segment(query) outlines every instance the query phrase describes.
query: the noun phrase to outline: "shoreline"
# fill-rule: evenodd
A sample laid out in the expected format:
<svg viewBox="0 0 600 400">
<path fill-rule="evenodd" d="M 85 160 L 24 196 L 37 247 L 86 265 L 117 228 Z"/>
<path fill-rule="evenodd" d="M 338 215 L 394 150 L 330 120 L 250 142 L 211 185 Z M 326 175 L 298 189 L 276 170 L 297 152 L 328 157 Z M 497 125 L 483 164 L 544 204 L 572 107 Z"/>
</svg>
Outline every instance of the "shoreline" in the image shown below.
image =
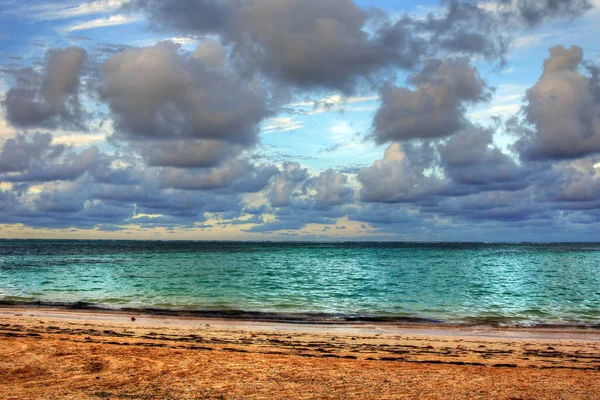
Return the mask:
<svg viewBox="0 0 600 400">
<path fill-rule="evenodd" d="M 75 303 L 34 301 L 30 302 L 0 300 L 0 310 L 9 309 L 54 310 L 80 312 L 120 314 L 132 314 L 181 318 L 216 319 L 246 321 L 269 322 L 288 324 L 323 325 L 332 324 L 392 324 L 410 326 L 445 327 L 487 327 L 497 329 L 552 329 L 580 331 L 596 330 L 600 332 L 600 322 L 595 320 L 584 323 L 573 322 L 555 323 L 545 320 L 539 321 L 505 317 L 470 317 L 449 321 L 438 319 L 413 316 L 369 315 L 357 315 L 325 313 L 284 313 L 240 310 L 180 309 L 172 309 L 148 307 L 135 308 L 131 307 L 125 307 L 113 308 L 99 304 L 89 303 L 79 301 Z"/>
<path fill-rule="evenodd" d="M 330 320 L 314 321 L 302 321 L 223 317 L 216 316 L 210 317 L 191 314 L 158 314 L 145 312 L 141 310 L 114 310 L 97 308 L 79 309 L 45 306 L 37 307 L 25 306 L 0 306 L 0 317 L 22 317 L 52 319 L 65 322 L 96 323 L 125 323 L 133 326 L 187 328 L 192 329 L 210 325 L 223 329 L 304 332 L 308 333 L 367 334 L 389 336 L 406 334 L 426 336 L 438 336 L 460 338 L 500 338 L 516 340 L 569 340 L 600 341 L 600 329 L 580 326 L 566 326 L 502 327 L 487 325 L 464 325 L 435 323 L 437 324 L 400 321 L 334 321 Z M 135 323 L 131 324 L 131 317 L 135 317 Z"/>
</svg>

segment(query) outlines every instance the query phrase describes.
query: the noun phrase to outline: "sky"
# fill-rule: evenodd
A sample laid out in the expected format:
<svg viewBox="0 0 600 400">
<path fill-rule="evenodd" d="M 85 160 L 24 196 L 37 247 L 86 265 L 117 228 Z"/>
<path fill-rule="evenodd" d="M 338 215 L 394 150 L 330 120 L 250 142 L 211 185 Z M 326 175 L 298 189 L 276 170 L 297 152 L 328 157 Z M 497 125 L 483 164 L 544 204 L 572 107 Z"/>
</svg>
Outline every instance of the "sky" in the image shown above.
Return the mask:
<svg viewBox="0 0 600 400">
<path fill-rule="evenodd" d="M 363 0 L 119 0 L 68 1 L 0 0 L 0 238 L 19 238 L 295 241 L 598 241 L 600 229 L 600 0 L 383 1 Z"/>
</svg>

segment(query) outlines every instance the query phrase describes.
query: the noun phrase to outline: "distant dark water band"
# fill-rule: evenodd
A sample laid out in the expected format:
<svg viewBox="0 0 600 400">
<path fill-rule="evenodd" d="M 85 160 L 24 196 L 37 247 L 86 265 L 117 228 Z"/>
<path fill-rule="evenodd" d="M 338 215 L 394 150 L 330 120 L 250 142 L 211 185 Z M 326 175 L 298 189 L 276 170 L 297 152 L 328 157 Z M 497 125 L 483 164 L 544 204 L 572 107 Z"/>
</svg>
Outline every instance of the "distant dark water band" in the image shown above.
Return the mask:
<svg viewBox="0 0 600 400">
<path fill-rule="evenodd" d="M 600 329 L 600 323 L 595 322 L 585 323 L 554 323 L 546 321 L 535 321 L 503 317 L 469 317 L 458 320 L 447 321 L 434 319 L 409 316 L 354 315 L 326 313 L 279 313 L 252 311 L 236 310 L 185 310 L 153 308 L 111 308 L 96 304 L 83 302 L 76 302 L 72 303 L 62 302 L 24 301 L 0 300 L 0 307 L 14 307 L 53 308 L 69 310 L 83 310 L 122 313 L 132 313 L 162 316 L 223 319 L 304 324 L 372 323 L 418 325 L 428 325 L 462 327 L 482 326 L 497 327 L 565 328 Z"/>
</svg>

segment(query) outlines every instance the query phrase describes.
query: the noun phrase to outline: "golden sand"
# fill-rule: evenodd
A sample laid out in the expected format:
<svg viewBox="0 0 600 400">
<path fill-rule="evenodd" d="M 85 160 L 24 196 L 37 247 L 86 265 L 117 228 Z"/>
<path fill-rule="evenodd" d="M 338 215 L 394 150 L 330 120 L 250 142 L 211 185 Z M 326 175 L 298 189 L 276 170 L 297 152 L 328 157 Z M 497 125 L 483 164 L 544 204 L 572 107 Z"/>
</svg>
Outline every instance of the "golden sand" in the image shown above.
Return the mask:
<svg viewBox="0 0 600 400">
<path fill-rule="evenodd" d="M 238 399 L 256 398 L 383 399 L 401 398 L 478 399 L 600 399 L 600 331 L 546 331 L 432 328 L 409 326 L 360 324 L 337 326 L 317 326 L 137 316 L 133 322 L 127 314 L 51 311 L 0 308 L 0 399 L 188 399 L 207 398 Z"/>
</svg>

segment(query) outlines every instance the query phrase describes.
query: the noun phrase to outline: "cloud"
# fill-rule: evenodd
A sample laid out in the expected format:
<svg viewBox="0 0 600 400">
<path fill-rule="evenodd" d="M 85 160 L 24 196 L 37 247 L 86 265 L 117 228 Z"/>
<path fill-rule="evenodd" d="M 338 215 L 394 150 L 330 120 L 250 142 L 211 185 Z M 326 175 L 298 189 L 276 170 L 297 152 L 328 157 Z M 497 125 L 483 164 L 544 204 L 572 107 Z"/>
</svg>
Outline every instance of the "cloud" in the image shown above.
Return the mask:
<svg viewBox="0 0 600 400">
<path fill-rule="evenodd" d="M 259 191 L 265 187 L 270 176 L 264 176 L 262 169 L 250 164 L 247 159 L 231 158 L 212 168 L 196 169 L 164 168 L 159 171 L 159 181 L 162 186 L 168 188 L 187 190 L 208 190 L 229 188 L 231 187 L 234 191 L 245 192 Z M 267 174 L 273 175 L 272 169 L 266 167 Z"/>
<path fill-rule="evenodd" d="M 235 10 L 243 4 L 243 0 L 201 0 L 191 3 L 187 0 L 133 0 L 130 5 L 135 11 L 140 9 L 146 12 L 151 19 L 164 26 L 184 31 L 189 31 L 202 34 L 211 33 L 218 33 L 224 31 L 232 21 Z"/>
<path fill-rule="evenodd" d="M 329 169 L 322 172 L 318 177 L 316 181 L 317 192 L 316 197 L 316 204 L 323 205 L 340 205 L 347 201 L 351 197 L 353 193 L 352 189 L 346 186 L 348 179 L 346 175 L 342 173 L 334 171 L 333 169 Z"/>
<path fill-rule="evenodd" d="M 13 183 L 0 189 L 0 223 L 21 223 L 33 227 L 62 228 L 66 227 L 116 229 L 120 226 L 132 224 L 147 227 L 166 227 L 193 228 L 196 223 L 204 221 L 206 213 L 221 213 L 229 219 L 239 218 L 243 208 L 241 198 L 242 193 L 257 192 L 263 190 L 278 171 L 276 167 L 268 165 L 253 165 L 246 159 L 236 156 L 226 157 L 213 167 L 148 167 L 134 154 L 103 154 L 94 146 L 79 151 L 54 141 L 50 133 L 34 133 L 30 134 L 20 134 L 6 140 L 0 149 L 0 181 Z M 160 215 L 160 218 L 133 218 L 137 214 L 148 215 Z"/>
<path fill-rule="evenodd" d="M 98 144 L 103 142 L 107 139 L 106 135 L 101 133 L 97 134 L 74 134 L 70 133 L 63 136 L 54 136 L 53 143 L 69 145 L 78 146 L 83 146 L 88 145 L 94 143 Z"/>
<path fill-rule="evenodd" d="M 557 46 L 550 49 L 550 55 L 544 62 L 544 70 L 536 84 L 527 90 L 525 104 L 523 108 L 525 119 L 521 124 L 511 126 L 523 136 L 516 142 L 515 147 L 525 159 L 566 159 L 580 157 L 600 152 L 600 86 L 594 76 L 585 76 L 578 71 L 582 66 L 583 50 L 575 45 L 567 49 L 562 46 Z"/>
<path fill-rule="evenodd" d="M 201 60 L 206 66 L 216 69 L 224 68 L 227 64 L 227 52 L 225 48 L 215 40 L 211 39 L 206 39 L 199 42 L 195 50 L 190 57 Z"/>
<path fill-rule="evenodd" d="M 283 164 L 281 172 L 273 177 L 267 193 L 269 201 L 272 207 L 282 207 L 291 205 L 294 192 L 299 185 L 309 177 L 308 172 L 306 168 L 302 168 L 300 164 L 296 162 L 295 163 L 287 162 Z"/>
<path fill-rule="evenodd" d="M 48 154 L 51 158 L 59 156 L 64 152 L 65 146 L 51 146 L 52 139 L 52 135 L 48 133 L 44 134 L 40 133 L 36 133 L 30 139 L 24 135 L 18 135 L 14 138 L 9 138 L 4 142 L 0 156 L 0 172 L 17 172 L 24 171 L 36 162 L 40 160 L 44 154 Z"/>
<path fill-rule="evenodd" d="M 9 125 L 7 121 L 1 117 L 0 118 L 0 137 L 4 137 L 9 136 L 15 134 L 15 129 Z"/>
<path fill-rule="evenodd" d="M 287 132 L 297 130 L 301 128 L 302 124 L 301 122 L 289 117 L 276 117 L 265 120 L 265 123 L 262 128 L 260 132 L 266 133 L 270 133 Z"/>
<path fill-rule="evenodd" d="M 143 142 L 135 143 L 134 147 L 141 153 L 148 166 L 158 166 L 184 168 L 195 168 L 212 167 L 218 165 L 225 159 L 237 156 L 243 150 L 239 147 L 231 146 L 226 142 L 214 140 L 177 140 L 161 142 L 157 141 Z"/>
<path fill-rule="evenodd" d="M 430 35 L 429 43 L 443 51 L 459 55 L 477 55 L 492 61 L 500 60 L 502 63 L 509 46 L 510 33 L 506 31 L 502 19 L 498 18 L 493 12 L 489 12 L 484 8 L 480 7 L 476 2 L 450 0 L 446 9 L 443 13 L 429 13 L 425 19 L 415 21 L 416 29 Z"/>
<path fill-rule="evenodd" d="M 39 73 L 30 68 L 26 68 L 16 71 L 15 76 L 16 84 L 6 92 L 2 105 L 5 109 L 8 122 L 15 126 L 24 128 L 37 127 L 55 128 L 59 127 L 76 128 L 83 129 L 84 112 L 79 99 L 80 76 L 87 53 L 85 49 L 78 47 L 71 47 L 64 49 L 53 49 L 48 51 L 45 62 L 43 72 Z"/>
<path fill-rule="evenodd" d="M 572 17 L 577 16 L 593 8 L 592 3 L 588 0 L 500 0 L 499 2 L 502 7 L 507 8 L 511 11 L 516 12 L 523 21 L 530 26 L 538 25 L 546 19 L 560 17 Z"/>
<path fill-rule="evenodd" d="M 38 7 L 33 7 L 24 9 L 29 15 L 38 20 L 51 20 L 64 19 L 88 15 L 106 13 L 116 11 L 123 7 L 130 0 L 95 0 L 81 3 L 73 7 L 63 4 L 48 4 Z"/>
<path fill-rule="evenodd" d="M 259 124 L 268 114 L 264 91 L 255 83 L 240 81 L 225 70 L 216 71 L 199 60 L 182 56 L 178 52 L 179 46 L 171 42 L 163 42 L 151 47 L 128 49 L 111 57 L 101 68 L 102 82 L 100 92 L 103 99 L 108 103 L 115 119 L 115 124 L 120 138 L 137 140 L 146 139 L 160 140 L 165 139 L 202 139 L 223 140 L 248 145 L 256 143 Z"/>
<path fill-rule="evenodd" d="M 192 3 L 180 0 L 136 0 L 133 9 L 144 11 L 157 26 L 189 34 L 218 35 L 232 48 L 232 58 L 243 73 L 261 72 L 274 81 L 300 89 L 331 89 L 349 93 L 362 83 L 372 83 L 396 68 L 413 70 L 426 58 L 451 53 L 466 57 L 481 56 L 491 60 L 502 59 L 507 49 L 507 38 L 500 28 L 501 21 L 496 15 L 469 2 L 452 1 L 442 13 L 429 15 L 423 20 L 406 15 L 396 18 L 379 9 L 362 9 L 352 0 L 309 1 L 303 0 L 220 1 L 202 0 Z"/>
<path fill-rule="evenodd" d="M 333 95 L 311 101 L 307 100 L 294 103 L 287 105 L 296 112 L 302 115 L 314 115 L 327 112 L 343 112 L 347 110 L 370 110 L 370 106 L 358 107 L 351 107 L 349 106 L 356 103 L 373 102 L 379 99 L 379 95 L 367 96 L 350 96 Z"/>
<path fill-rule="evenodd" d="M 292 0 L 266 0 L 255 2 L 202 0 L 191 5 L 187 2 L 177 1 L 138 1 L 137 5 L 146 11 L 152 19 L 162 25 L 200 34 L 215 33 L 222 35 L 226 41 L 234 43 L 233 50 L 244 69 L 259 69 L 275 79 L 303 87 L 323 87 L 347 90 L 352 88 L 358 75 L 367 75 L 391 63 L 411 64 L 415 61 L 412 53 L 415 46 L 407 32 L 401 32 L 399 25 L 393 33 L 379 32 L 372 39 L 364 30 L 369 14 L 349 0 L 334 0 L 325 2 Z"/>
<path fill-rule="evenodd" d="M 324 2 L 292 0 L 266 0 L 250 3 L 241 9 L 235 23 L 235 29 L 226 34 L 236 42 L 236 55 L 242 58 L 244 65 L 254 65 L 275 79 L 301 87 L 322 87 L 350 91 L 355 85 L 357 76 L 367 76 L 384 67 L 393 65 L 412 66 L 419 58 L 421 42 L 410 36 L 409 31 L 399 24 L 379 29 L 371 36 L 366 33 L 365 28 L 369 15 L 350 0 L 336 0 Z"/>
<path fill-rule="evenodd" d="M 473 125 L 436 146 L 439 153 L 440 166 L 444 169 L 446 178 L 450 180 L 455 187 L 450 192 L 455 194 L 468 193 L 475 191 L 508 190 L 519 190 L 529 187 L 532 170 L 526 166 L 518 165 L 515 160 L 495 146 L 493 140 L 494 129 L 486 129 Z"/>
<path fill-rule="evenodd" d="M 118 25 L 129 24 L 140 20 L 136 17 L 121 15 L 114 15 L 109 17 L 96 19 L 68 26 L 65 30 L 67 32 L 72 32 L 97 28 L 114 26 Z"/>
<path fill-rule="evenodd" d="M 389 84 L 384 87 L 381 92 L 382 103 L 373 120 L 373 135 L 377 143 L 383 143 L 396 140 L 406 140 L 420 138 L 437 138 L 452 135 L 461 129 L 466 123 L 465 114 L 467 105 L 489 100 L 491 96 L 491 92 L 485 82 L 479 75 L 475 68 L 471 66 L 464 60 L 448 59 L 444 60 L 430 60 L 420 72 L 409 77 L 409 82 L 416 88 L 414 90 Z"/>
<path fill-rule="evenodd" d="M 493 138 L 495 127 L 489 128 L 468 124 L 452 137 L 427 141 L 414 141 L 402 143 L 392 143 L 386 150 L 383 159 L 375 162 L 372 166 L 360 169 L 357 177 L 362 186 L 360 192 L 362 200 L 368 202 L 397 203 L 410 203 L 419 208 L 430 208 L 446 198 L 466 196 L 478 193 L 497 191 L 516 191 L 525 189 L 541 178 L 544 166 L 517 163 L 514 158 L 505 153 L 494 144 Z"/>
<path fill-rule="evenodd" d="M 99 152 L 97 148 L 92 147 L 78 153 L 73 152 L 63 145 L 59 144 L 52 144 L 52 135 L 48 134 L 37 133 L 29 136 L 19 134 L 15 137 L 7 139 L 4 143 L 0 155 L 0 180 L 11 182 L 44 182 L 58 180 L 74 180 L 80 177 L 92 167 L 98 158 Z"/>
<path fill-rule="evenodd" d="M 424 171 L 433 162 L 430 149 L 427 145 L 405 144 L 393 143 L 387 147 L 382 160 L 375 161 L 372 166 L 360 169 L 357 178 L 362 186 L 360 190 L 361 200 L 368 202 L 388 202 L 392 203 L 417 201 L 443 191 L 444 182 L 436 177 L 426 175 Z"/>
<path fill-rule="evenodd" d="M 535 34 L 531 35 L 522 36 L 517 38 L 513 41 L 513 47 L 517 49 L 526 48 L 534 46 L 539 44 L 545 39 L 551 35 L 548 34 Z"/>
<path fill-rule="evenodd" d="M 570 161 L 553 165 L 552 172 L 544 185 L 540 185 L 540 190 L 539 197 L 545 201 L 558 202 L 561 209 L 587 209 L 592 210 L 600 207 L 600 165 L 597 166 L 597 158 L 587 158 Z"/>
</svg>

